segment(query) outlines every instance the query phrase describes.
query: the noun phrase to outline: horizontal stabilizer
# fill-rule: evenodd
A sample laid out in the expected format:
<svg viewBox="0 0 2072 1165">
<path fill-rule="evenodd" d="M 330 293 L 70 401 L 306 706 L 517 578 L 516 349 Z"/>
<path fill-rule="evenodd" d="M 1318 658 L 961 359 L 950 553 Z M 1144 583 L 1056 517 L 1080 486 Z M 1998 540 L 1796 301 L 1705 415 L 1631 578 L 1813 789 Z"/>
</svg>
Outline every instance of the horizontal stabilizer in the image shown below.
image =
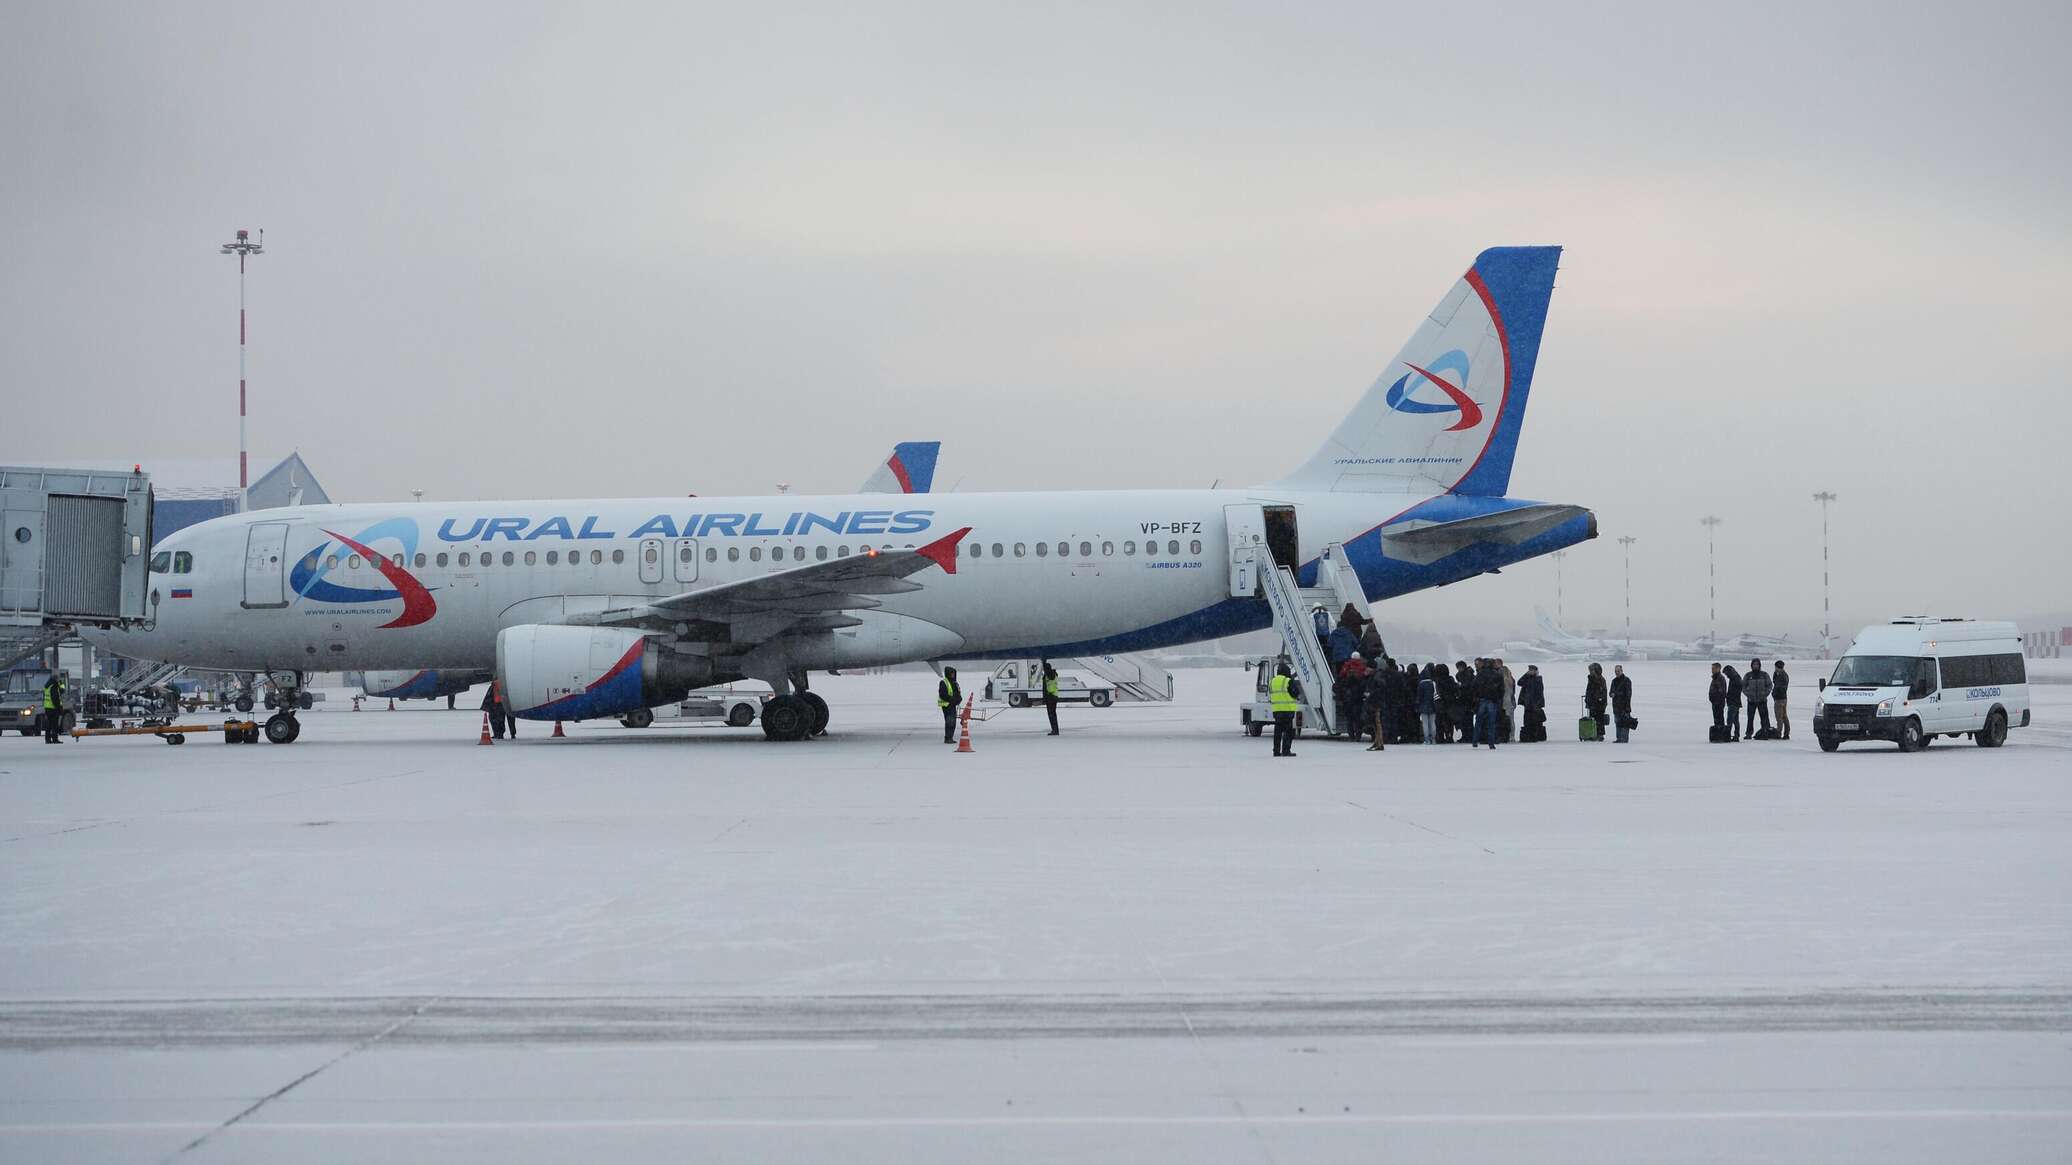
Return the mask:
<svg viewBox="0 0 2072 1165">
<path fill-rule="evenodd" d="M 1417 565 L 1428 565 L 1475 544 L 1518 545 L 1590 512 L 1575 505 L 1535 504 L 1448 522 L 1413 520 L 1384 528 L 1381 535 L 1383 554 L 1389 558 Z"/>
</svg>

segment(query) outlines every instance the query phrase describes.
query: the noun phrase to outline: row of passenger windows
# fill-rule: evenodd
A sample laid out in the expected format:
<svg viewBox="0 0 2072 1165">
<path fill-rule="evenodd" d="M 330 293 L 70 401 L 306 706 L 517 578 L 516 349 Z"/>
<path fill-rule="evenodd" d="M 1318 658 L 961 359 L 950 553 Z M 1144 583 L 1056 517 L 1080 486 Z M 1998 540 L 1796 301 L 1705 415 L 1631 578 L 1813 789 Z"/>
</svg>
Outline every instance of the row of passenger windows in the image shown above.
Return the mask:
<svg viewBox="0 0 2072 1165">
<path fill-rule="evenodd" d="M 563 553 L 557 550 L 516 552 L 507 550 L 500 555 L 493 551 L 416 553 L 410 563 L 418 568 L 529 565 L 580 565 L 584 560 L 584 551 L 573 550 Z M 801 546 L 767 548 L 767 559 L 772 562 L 806 562 L 808 548 Z M 625 563 L 626 551 L 591 549 L 586 560 L 592 565 Z M 831 548 L 823 544 L 814 548 L 813 557 L 817 561 L 851 556 L 851 547 L 845 544 Z M 173 557 L 172 573 L 185 573 L 191 569 L 191 556 L 181 551 Z M 968 558 L 986 557 L 989 547 L 976 541 L 965 544 Z M 750 562 L 765 561 L 765 548 L 758 545 L 746 548 L 745 557 Z M 1077 552 L 1082 559 L 1095 557 L 1095 542 L 1080 541 Z M 729 563 L 743 560 L 744 548 L 729 545 L 724 553 Z M 1162 546 L 1154 539 L 1143 543 L 1145 557 L 1159 557 Z M 1116 542 L 1105 540 L 1099 543 L 1099 555 L 1106 558 L 1116 555 Z M 1069 540 L 1054 544 L 1058 558 L 1071 557 L 1073 545 Z M 344 562 L 351 569 L 361 569 L 366 562 L 360 554 L 345 555 Z M 689 545 L 678 546 L 678 562 L 689 564 L 695 551 Z M 1181 541 L 1172 539 L 1164 544 L 1165 556 L 1181 555 Z M 1120 544 L 1123 556 L 1136 556 L 1139 543 L 1130 539 Z M 1052 543 L 1034 543 L 1034 556 L 1044 558 L 1052 553 Z M 991 557 L 1009 557 L 1007 544 L 990 543 Z M 707 546 L 703 555 L 706 562 L 717 563 L 720 558 L 719 548 Z M 643 551 L 647 564 L 659 563 L 659 550 L 650 546 Z M 1029 543 L 1013 543 L 1012 557 L 1027 557 Z M 1201 540 L 1190 540 L 1187 551 L 1195 556 L 1203 553 Z M 337 569 L 341 555 L 326 556 L 325 569 Z M 406 566 L 406 556 L 398 553 L 391 558 L 395 566 Z M 153 563 L 153 570 L 164 571 L 163 551 Z M 856 554 L 871 553 L 874 548 L 866 544 L 855 547 Z M 309 569 L 317 566 L 314 552 L 304 562 Z"/>
<path fill-rule="evenodd" d="M 149 572 L 156 573 L 188 574 L 192 571 L 193 561 L 191 552 L 182 551 L 176 552 L 160 551 L 154 554 L 148 565 Z"/>
<path fill-rule="evenodd" d="M 988 545 L 974 541 L 966 545 L 966 556 L 976 558 L 985 557 L 989 550 L 992 557 L 1003 558 L 1009 555 L 1005 544 L 997 542 Z M 1095 543 L 1081 540 L 1077 545 L 1079 558 L 1086 559 L 1095 557 Z M 1157 557 L 1161 553 L 1159 541 L 1147 540 L 1142 544 L 1145 557 Z M 1116 553 L 1116 542 L 1105 540 L 1099 543 L 1099 556 L 1112 558 Z M 1073 545 L 1069 540 L 1055 543 L 1055 553 L 1060 558 L 1071 557 Z M 1181 554 L 1181 541 L 1169 540 L 1164 545 L 1164 555 L 1176 557 Z M 1138 552 L 1138 542 L 1128 539 L 1120 545 L 1123 556 L 1135 556 Z M 1050 556 L 1052 544 L 1045 542 L 1034 543 L 1034 555 L 1039 558 Z M 1026 557 L 1029 550 L 1027 543 L 1012 543 L 1012 557 Z M 1204 548 L 1199 539 L 1188 542 L 1188 553 L 1199 556 Z"/>
<path fill-rule="evenodd" d="M 1962 688 L 1993 685 L 2022 684 L 2026 682 L 2024 658 L 2017 652 L 1996 655 L 1960 656 L 1945 656 L 1940 659 L 1942 684 L 1946 688 Z"/>
</svg>

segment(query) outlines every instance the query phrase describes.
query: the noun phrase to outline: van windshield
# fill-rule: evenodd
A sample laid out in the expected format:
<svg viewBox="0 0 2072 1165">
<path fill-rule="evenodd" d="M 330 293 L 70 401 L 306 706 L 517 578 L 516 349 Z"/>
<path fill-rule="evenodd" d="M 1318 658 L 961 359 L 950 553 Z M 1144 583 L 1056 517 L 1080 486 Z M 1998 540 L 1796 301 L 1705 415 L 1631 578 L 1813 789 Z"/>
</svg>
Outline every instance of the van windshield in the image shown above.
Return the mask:
<svg viewBox="0 0 2072 1165">
<path fill-rule="evenodd" d="M 1876 687 L 1907 686 L 1912 683 L 1919 662 L 1914 656 L 1848 656 L 1840 660 L 1829 682 L 1834 685 L 1872 686 Z"/>
</svg>

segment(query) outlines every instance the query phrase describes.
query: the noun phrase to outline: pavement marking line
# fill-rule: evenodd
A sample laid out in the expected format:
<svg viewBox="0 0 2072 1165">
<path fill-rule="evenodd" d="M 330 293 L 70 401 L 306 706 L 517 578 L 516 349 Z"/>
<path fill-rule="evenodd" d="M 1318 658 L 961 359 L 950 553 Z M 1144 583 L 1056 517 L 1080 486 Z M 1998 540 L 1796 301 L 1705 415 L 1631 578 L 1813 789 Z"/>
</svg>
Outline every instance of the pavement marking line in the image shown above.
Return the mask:
<svg viewBox="0 0 2072 1165">
<path fill-rule="evenodd" d="M 2020 1110 L 1972 1109 L 1773 1109 L 1571 1113 L 1422 1113 L 1376 1114 L 1174 1115 L 819 1117 L 787 1118 L 711 1117 L 538 1120 L 372 1121 L 273 1121 L 244 1125 L 240 1133 L 327 1133 L 574 1132 L 625 1130 L 760 1130 L 912 1128 L 1279 1126 L 1390 1126 L 1563 1125 L 1788 1121 L 1939 1121 L 1972 1120 L 2072 1121 L 2072 1109 Z M 0 1125 L 0 1136 L 125 1132 L 174 1132 L 206 1127 L 206 1122 L 178 1121 L 116 1122 Z"/>
<path fill-rule="evenodd" d="M 1472 846 L 1489 855 L 1496 856 L 1496 852 L 1477 843 L 1440 831 L 1407 818 L 1351 800 L 1346 800 L 1344 803 L 1367 812 L 1375 813 L 1389 819 L 1464 845 Z"/>
<path fill-rule="evenodd" d="M 426 999 L 406 1014 L 396 1019 L 382 1029 L 255 1101 L 244 1109 L 181 1147 L 161 1160 L 168 1163 L 202 1146 L 216 1136 L 245 1120 L 273 1101 L 287 1094 L 302 1084 L 364 1049 L 372 1046 L 415 1019 L 434 1003 L 437 999 Z"/>
</svg>

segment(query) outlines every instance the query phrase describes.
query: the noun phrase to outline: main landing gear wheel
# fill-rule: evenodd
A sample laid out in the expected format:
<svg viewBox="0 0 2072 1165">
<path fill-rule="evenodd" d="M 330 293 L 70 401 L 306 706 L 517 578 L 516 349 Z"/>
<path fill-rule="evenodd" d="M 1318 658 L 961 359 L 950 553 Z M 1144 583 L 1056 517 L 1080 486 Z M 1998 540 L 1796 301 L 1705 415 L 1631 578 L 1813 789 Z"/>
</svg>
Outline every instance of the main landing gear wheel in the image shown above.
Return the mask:
<svg viewBox="0 0 2072 1165">
<path fill-rule="evenodd" d="M 264 733 L 269 742 L 275 744 L 291 744 L 298 738 L 300 729 L 299 722 L 293 715 L 285 712 L 278 712 L 264 723 Z"/>
<path fill-rule="evenodd" d="M 810 732 L 810 736 L 820 736 L 826 733 L 830 712 L 826 701 L 815 693 L 809 691 L 798 694 L 800 698 L 810 707 L 812 716 Z"/>
<path fill-rule="evenodd" d="M 233 702 L 234 709 L 241 713 L 250 713 L 254 707 L 254 702 L 252 697 L 248 692 L 237 696 Z"/>
<path fill-rule="evenodd" d="M 633 729 L 643 729 L 651 726 L 654 720 L 653 710 L 646 708 L 641 708 L 630 712 L 621 718 L 622 726 Z"/>
<path fill-rule="evenodd" d="M 766 737 L 772 740 L 793 741 L 806 739 L 811 732 L 814 717 L 811 705 L 802 697 L 795 695 L 777 695 L 764 704 L 761 720 Z"/>
</svg>

